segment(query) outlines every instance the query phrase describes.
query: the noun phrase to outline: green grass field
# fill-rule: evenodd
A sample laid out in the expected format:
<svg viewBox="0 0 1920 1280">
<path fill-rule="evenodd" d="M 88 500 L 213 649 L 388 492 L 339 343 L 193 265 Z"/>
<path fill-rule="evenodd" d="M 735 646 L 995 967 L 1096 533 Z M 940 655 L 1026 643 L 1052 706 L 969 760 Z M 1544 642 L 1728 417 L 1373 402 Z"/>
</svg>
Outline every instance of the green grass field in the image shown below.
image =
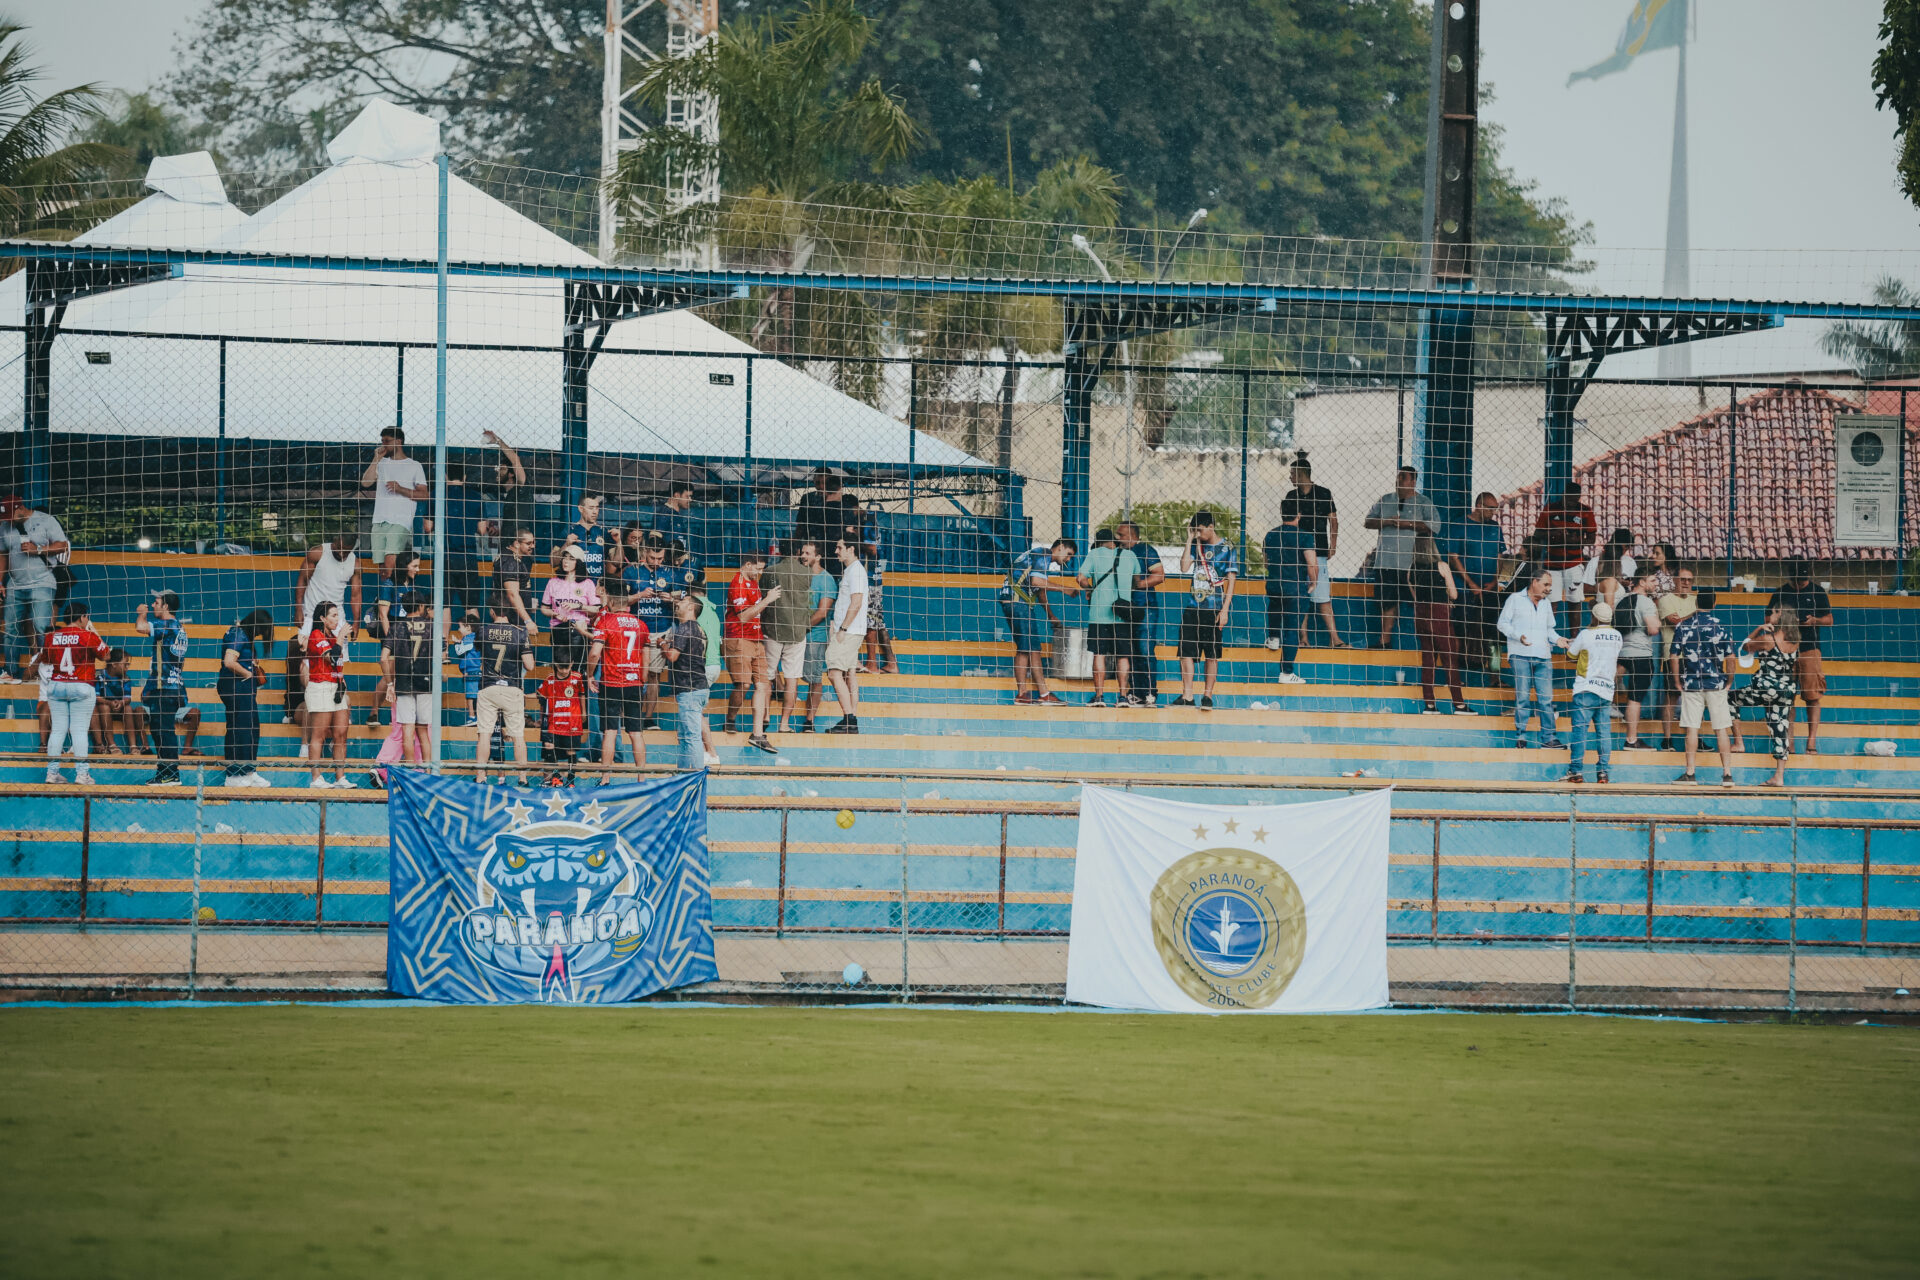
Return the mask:
<svg viewBox="0 0 1920 1280">
<path fill-rule="evenodd" d="M 900 1276 L 1673 1275 L 1913 1274 L 1920 1262 L 1920 1033 L 1888 1028 L 1662 1023 L 1621 1019 L 1489 1016 L 1222 1019 L 976 1011 L 240 1008 L 0 1010 L 0 1273 L 22 1276 Z"/>
</svg>

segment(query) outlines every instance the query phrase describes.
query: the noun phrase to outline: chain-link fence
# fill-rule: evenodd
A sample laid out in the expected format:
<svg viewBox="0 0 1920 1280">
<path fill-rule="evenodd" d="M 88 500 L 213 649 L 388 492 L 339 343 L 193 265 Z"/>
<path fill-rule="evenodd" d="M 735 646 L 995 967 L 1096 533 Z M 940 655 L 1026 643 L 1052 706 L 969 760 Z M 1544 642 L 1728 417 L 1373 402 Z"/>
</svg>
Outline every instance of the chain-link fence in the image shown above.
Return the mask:
<svg viewBox="0 0 1920 1280">
<path fill-rule="evenodd" d="M 1850 795 L 1790 796 L 1740 812 L 1680 813 L 1663 792 L 1541 798 L 1498 811 L 1469 807 L 1485 798 L 1397 787 L 1390 848 L 1389 975 L 1395 1004 L 1461 1007 L 1909 1012 L 1920 984 L 1920 824 Z M 1074 785 L 969 775 L 845 776 L 786 770 L 716 776 L 708 824 L 719 982 L 677 993 L 678 998 L 1062 1001 L 1078 813 Z M 374 993 L 385 989 L 386 849 L 384 798 L 372 793 L 315 799 L 201 790 L 174 800 L 118 789 L 48 801 L 31 830 L 10 831 L 9 865 L 0 880 L 0 982 L 15 995 Z M 1282 803 L 1324 790 L 1171 787 L 1141 778 L 1128 789 L 1204 803 Z"/>
</svg>

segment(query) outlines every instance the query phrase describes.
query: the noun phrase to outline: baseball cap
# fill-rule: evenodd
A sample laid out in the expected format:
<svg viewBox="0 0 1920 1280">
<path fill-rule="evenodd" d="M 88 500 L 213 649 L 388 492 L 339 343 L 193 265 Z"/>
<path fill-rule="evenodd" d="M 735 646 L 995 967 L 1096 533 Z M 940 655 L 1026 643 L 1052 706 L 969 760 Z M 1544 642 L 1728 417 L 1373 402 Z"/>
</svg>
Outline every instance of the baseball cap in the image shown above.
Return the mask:
<svg viewBox="0 0 1920 1280">
<path fill-rule="evenodd" d="M 1591 611 L 1593 619 L 1596 623 L 1604 625 L 1611 622 L 1613 615 L 1613 609 L 1611 605 L 1602 601 L 1594 604 Z"/>
</svg>

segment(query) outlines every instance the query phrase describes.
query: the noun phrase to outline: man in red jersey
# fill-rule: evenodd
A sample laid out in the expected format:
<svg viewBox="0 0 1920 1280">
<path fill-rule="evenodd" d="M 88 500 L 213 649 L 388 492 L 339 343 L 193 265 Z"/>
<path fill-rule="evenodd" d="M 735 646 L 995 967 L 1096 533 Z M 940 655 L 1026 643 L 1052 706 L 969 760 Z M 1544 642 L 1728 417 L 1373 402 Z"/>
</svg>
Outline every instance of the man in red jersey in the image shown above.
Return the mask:
<svg viewBox="0 0 1920 1280">
<path fill-rule="evenodd" d="M 571 664 L 557 661 L 553 673 L 538 689 L 543 708 L 543 761 L 549 765 L 548 786 L 571 786 L 585 729 L 586 683 L 584 676 Z"/>
<path fill-rule="evenodd" d="M 608 766 L 617 762 L 619 736 L 626 733 L 635 765 L 644 764 L 646 757 L 641 735 L 645 722 L 644 687 L 646 678 L 650 637 L 646 622 L 631 612 L 632 597 L 626 585 L 615 578 L 602 583 L 607 605 L 595 621 L 592 646 L 586 664 L 589 689 L 599 689 L 602 736 L 601 763 Z"/>
<path fill-rule="evenodd" d="M 735 719 L 744 698 L 752 694 L 752 721 L 749 744 L 770 754 L 776 750 L 764 733 L 770 695 L 770 668 L 765 648 L 762 613 L 782 596 L 779 586 L 764 595 L 759 582 L 766 560 L 758 550 L 748 550 L 742 557 L 740 570 L 728 586 L 723 625 L 722 654 L 731 681 L 725 724 L 726 732 L 734 731 Z"/>
<path fill-rule="evenodd" d="M 43 669 L 51 668 L 45 694 L 51 720 L 47 746 L 49 783 L 64 782 L 58 764 L 64 740 L 70 738 L 76 766 L 76 782 L 84 786 L 92 782 L 88 766 L 89 730 L 96 698 L 94 664 L 105 662 L 109 649 L 89 624 L 87 604 L 73 600 L 66 606 L 64 623 L 46 634 L 39 662 Z"/>
</svg>

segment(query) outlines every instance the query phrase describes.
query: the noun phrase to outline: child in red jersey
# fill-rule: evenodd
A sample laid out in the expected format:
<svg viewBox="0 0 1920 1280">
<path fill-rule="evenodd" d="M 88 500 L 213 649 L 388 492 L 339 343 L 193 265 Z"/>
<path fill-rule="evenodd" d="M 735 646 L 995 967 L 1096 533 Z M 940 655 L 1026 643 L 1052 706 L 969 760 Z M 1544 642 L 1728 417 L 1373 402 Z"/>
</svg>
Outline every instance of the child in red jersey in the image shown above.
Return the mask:
<svg viewBox="0 0 1920 1280">
<path fill-rule="evenodd" d="M 542 728 L 542 758 L 551 765 L 546 782 L 548 786 L 570 786 L 574 784 L 575 769 L 585 733 L 586 679 L 570 661 L 556 660 L 553 674 L 539 686 L 539 693 L 543 709 Z"/>
</svg>

